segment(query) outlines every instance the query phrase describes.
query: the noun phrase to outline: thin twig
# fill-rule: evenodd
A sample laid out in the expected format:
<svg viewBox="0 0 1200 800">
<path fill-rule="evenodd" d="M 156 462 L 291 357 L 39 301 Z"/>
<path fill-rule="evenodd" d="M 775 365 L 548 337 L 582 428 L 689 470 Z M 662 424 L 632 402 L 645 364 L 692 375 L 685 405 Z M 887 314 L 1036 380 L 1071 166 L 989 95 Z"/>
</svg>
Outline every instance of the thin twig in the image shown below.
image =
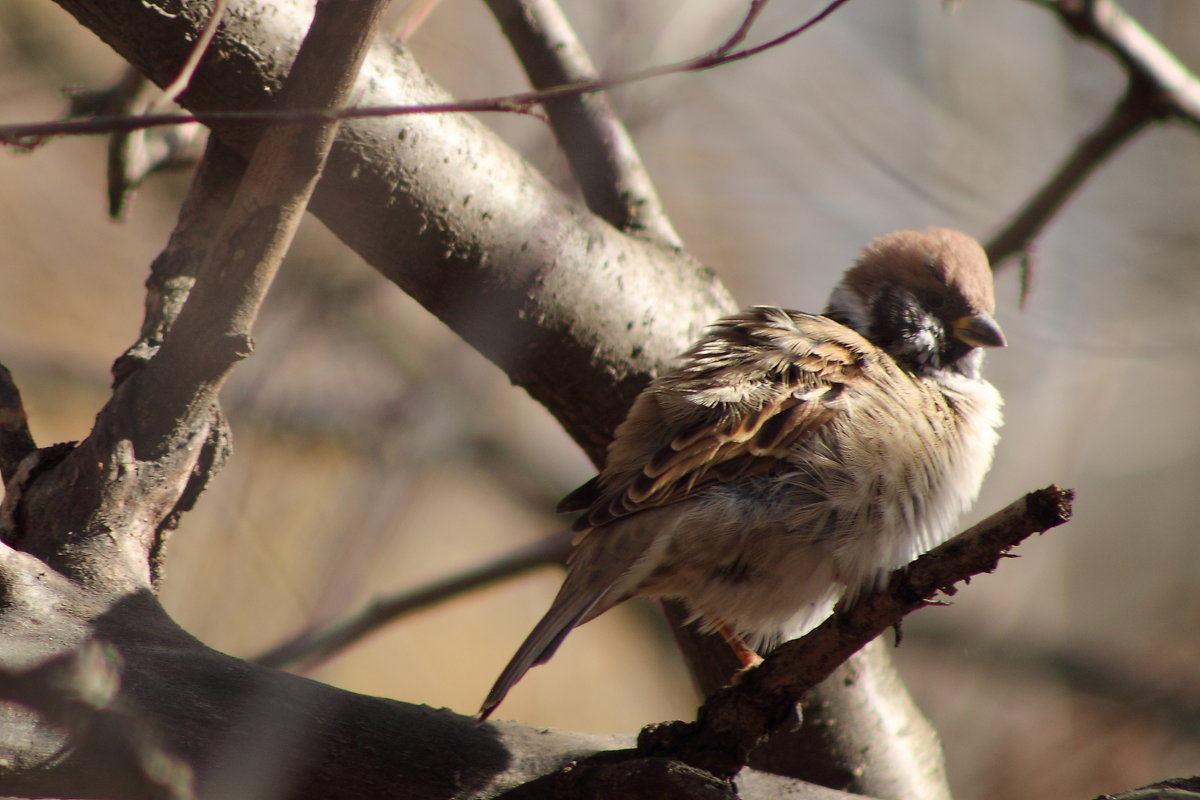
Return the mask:
<svg viewBox="0 0 1200 800">
<path fill-rule="evenodd" d="M 97 117 L 89 119 L 34 123 L 0 125 L 0 143 L 25 148 L 35 147 L 46 137 L 69 135 L 87 135 L 196 122 L 208 125 L 221 122 L 240 122 L 261 123 L 299 121 L 336 121 L 421 114 L 499 112 L 529 114 L 534 106 L 555 99 L 605 90 L 668 75 L 702 71 L 745 59 L 779 46 L 804 33 L 826 18 L 850 0 L 833 0 L 827 7 L 806 22 L 763 44 L 729 52 L 713 51 L 692 59 L 648 68 L 612 77 L 559 85 L 541 90 L 480 99 L 427 104 L 366 107 L 346 106 L 335 108 L 288 108 L 245 111 L 208 112 L 197 114 L 154 114 L 141 117 Z"/>
<path fill-rule="evenodd" d="M 403 42 L 407 41 L 434 10 L 438 4 L 440 0 L 414 0 L 403 12 L 393 27 L 393 34 L 398 41 Z"/>
<path fill-rule="evenodd" d="M 744 41 L 753 25 L 770 0 L 752 0 L 750 7 L 739 26 L 727 40 L 716 48 L 713 52 L 719 54 L 728 53 Z"/>
<path fill-rule="evenodd" d="M 263 666 L 281 668 L 299 664 L 302 669 L 310 669 L 384 626 L 405 615 L 499 581 L 508 579 L 543 566 L 563 563 L 570 548 L 571 532 L 564 530 L 531 544 L 512 550 L 486 562 L 408 590 L 374 600 L 368 607 L 355 615 L 325 628 L 306 630 L 252 659 Z"/>
<path fill-rule="evenodd" d="M 1018 213 L 984 247 L 994 268 L 1009 257 L 1026 253 L 1051 219 L 1081 187 L 1083 183 L 1126 143 L 1150 123 L 1159 119 L 1162 108 L 1153 95 L 1142 90 L 1142 85 L 1139 81 L 1124 96 L 1096 128 L 1079 141 L 1051 178 L 1029 199 Z"/>
<path fill-rule="evenodd" d="M 176 101 L 187 88 L 225 15 L 229 0 L 214 0 L 212 12 L 209 17 L 179 73 L 174 80 L 163 89 L 161 95 L 148 103 L 145 111 L 150 114 L 163 104 Z"/>
</svg>

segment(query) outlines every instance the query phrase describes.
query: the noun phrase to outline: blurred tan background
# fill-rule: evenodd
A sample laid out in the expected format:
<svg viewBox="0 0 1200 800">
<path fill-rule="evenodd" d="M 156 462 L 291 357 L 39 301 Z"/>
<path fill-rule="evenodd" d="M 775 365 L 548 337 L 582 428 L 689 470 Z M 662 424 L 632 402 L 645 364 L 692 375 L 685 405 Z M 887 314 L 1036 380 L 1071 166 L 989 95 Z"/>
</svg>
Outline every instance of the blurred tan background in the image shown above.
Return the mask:
<svg viewBox="0 0 1200 800">
<path fill-rule="evenodd" d="M 1005 435 L 972 522 L 1031 489 L 1054 482 L 1078 489 L 1076 518 L 960 592 L 951 608 L 930 609 L 909 620 L 897 657 L 920 703 L 943 734 L 957 798 L 1082 798 L 1200 769 L 1200 133 L 1173 125 L 1149 130 L 1098 173 L 1039 241 L 1030 301 L 1020 308 L 1018 275 L 1011 264 L 998 277 L 999 314 L 1012 347 L 990 355 L 987 370 L 1008 401 Z M 306 625 L 336 620 L 377 597 L 457 570 L 558 529 L 553 500 L 591 475 L 591 467 L 545 412 L 311 220 L 293 250 L 260 322 L 257 354 L 240 368 L 224 397 L 235 435 L 235 455 L 172 542 L 163 601 L 183 626 L 218 649 L 252 657 Z M 1124 77 L 1104 54 L 1069 37 L 1049 13 L 1020 0 L 965 0 L 952 13 L 936 0 L 851 3 L 814 31 L 778 50 L 719 70 L 635 85 L 615 94 L 676 225 L 693 252 L 716 269 L 741 301 L 777 303 L 815 311 L 863 241 L 890 229 L 946 223 L 986 239 L 1120 96 Z M 33 153 L 0 153 L 0 360 L 15 372 L 39 445 L 83 437 L 107 393 L 109 364 L 136 336 L 148 264 L 168 236 L 187 176 L 154 179 L 122 224 L 105 218 L 103 140 L 55 140 Z M 471 712 L 559 584 L 556 570 L 548 569 L 411 616 L 311 671 L 315 678 L 354 690 Z M 667 634 L 649 606 L 628 605 L 575 632 L 551 664 L 529 674 L 500 709 L 499 716 L 570 729 L 635 732 L 644 722 L 690 714 L 696 699 Z M 63 110 L 62 86 L 107 87 L 122 70 L 112 53 L 47 0 L 6 0 L 0 7 L 0 121 L 55 119 Z M 602 70 L 615 72 L 701 53 L 731 32 L 743 2 L 571 0 L 565 6 Z M 410 43 L 433 74 L 460 97 L 520 91 L 525 82 L 481 2 L 444 0 Z M 1142 0 L 1125 6 L 1193 69 L 1200 69 L 1200 5 L 1191 0 Z M 570 190 L 546 127 L 531 118 L 491 115 L 485 120 Z M 822 4 L 807 0 L 773 4 L 759 22 L 760 39 L 797 23 Z"/>
</svg>

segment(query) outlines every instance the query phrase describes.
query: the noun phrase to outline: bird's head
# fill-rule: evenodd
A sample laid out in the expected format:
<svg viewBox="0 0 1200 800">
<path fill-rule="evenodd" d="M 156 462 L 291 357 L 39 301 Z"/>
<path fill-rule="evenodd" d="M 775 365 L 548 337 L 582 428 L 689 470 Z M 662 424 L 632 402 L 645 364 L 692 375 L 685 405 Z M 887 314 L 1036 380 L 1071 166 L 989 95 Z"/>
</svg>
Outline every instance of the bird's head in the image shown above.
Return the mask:
<svg viewBox="0 0 1200 800">
<path fill-rule="evenodd" d="M 980 348 L 1006 346 L 1006 339 L 992 315 L 995 308 L 992 274 L 985 251 L 972 237 L 952 229 L 934 227 L 922 231 L 900 230 L 872 240 L 832 293 L 824 314 L 856 330 L 907 368 L 922 375 L 947 370 L 976 378 L 982 356 Z"/>
</svg>

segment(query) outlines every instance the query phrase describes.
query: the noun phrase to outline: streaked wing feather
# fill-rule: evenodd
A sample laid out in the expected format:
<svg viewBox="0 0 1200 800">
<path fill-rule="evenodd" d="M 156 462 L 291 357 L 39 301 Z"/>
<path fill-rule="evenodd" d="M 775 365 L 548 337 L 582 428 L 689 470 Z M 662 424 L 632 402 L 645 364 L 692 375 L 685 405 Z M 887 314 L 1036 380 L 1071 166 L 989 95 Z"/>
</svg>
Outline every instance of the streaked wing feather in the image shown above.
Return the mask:
<svg viewBox="0 0 1200 800">
<path fill-rule="evenodd" d="M 863 372 L 872 368 L 874 347 L 854 332 L 826 318 L 758 306 L 721 322 L 686 354 L 680 368 L 662 377 L 650 388 L 674 398 L 687 395 L 689 388 L 719 386 L 723 377 L 744 387 L 743 396 L 756 398 L 750 403 L 739 395 L 730 403 L 697 398 L 685 425 L 662 445 L 645 453 L 640 467 L 615 475 L 607 470 L 566 498 L 559 507 L 584 508 L 579 501 L 592 497 L 586 513 L 573 525 L 576 531 L 585 531 L 647 508 L 678 502 L 705 485 L 773 471 L 797 445 L 847 411 L 846 390 L 862 380 Z M 719 359 L 732 348 L 739 350 L 735 358 Z"/>
<path fill-rule="evenodd" d="M 601 475 L 596 475 L 564 497 L 555 508 L 558 513 L 572 513 L 587 510 L 602 494 Z"/>
</svg>

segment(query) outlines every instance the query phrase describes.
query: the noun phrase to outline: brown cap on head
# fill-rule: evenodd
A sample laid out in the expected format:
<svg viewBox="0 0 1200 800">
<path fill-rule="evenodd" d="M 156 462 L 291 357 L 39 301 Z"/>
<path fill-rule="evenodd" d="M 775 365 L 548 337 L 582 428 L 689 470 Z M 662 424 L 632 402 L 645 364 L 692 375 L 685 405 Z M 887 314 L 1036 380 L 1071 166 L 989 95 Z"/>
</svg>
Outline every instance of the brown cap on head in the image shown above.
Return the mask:
<svg viewBox="0 0 1200 800">
<path fill-rule="evenodd" d="M 855 266 L 846 275 L 846 285 L 868 300 L 871 291 L 889 283 L 916 291 L 928 289 L 944 292 L 948 289 L 964 302 L 967 311 L 993 313 L 995 306 L 992 272 L 985 252 L 975 239 L 957 230 L 931 226 L 924 230 L 900 230 L 878 237 L 866 245 Z"/>
</svg>

